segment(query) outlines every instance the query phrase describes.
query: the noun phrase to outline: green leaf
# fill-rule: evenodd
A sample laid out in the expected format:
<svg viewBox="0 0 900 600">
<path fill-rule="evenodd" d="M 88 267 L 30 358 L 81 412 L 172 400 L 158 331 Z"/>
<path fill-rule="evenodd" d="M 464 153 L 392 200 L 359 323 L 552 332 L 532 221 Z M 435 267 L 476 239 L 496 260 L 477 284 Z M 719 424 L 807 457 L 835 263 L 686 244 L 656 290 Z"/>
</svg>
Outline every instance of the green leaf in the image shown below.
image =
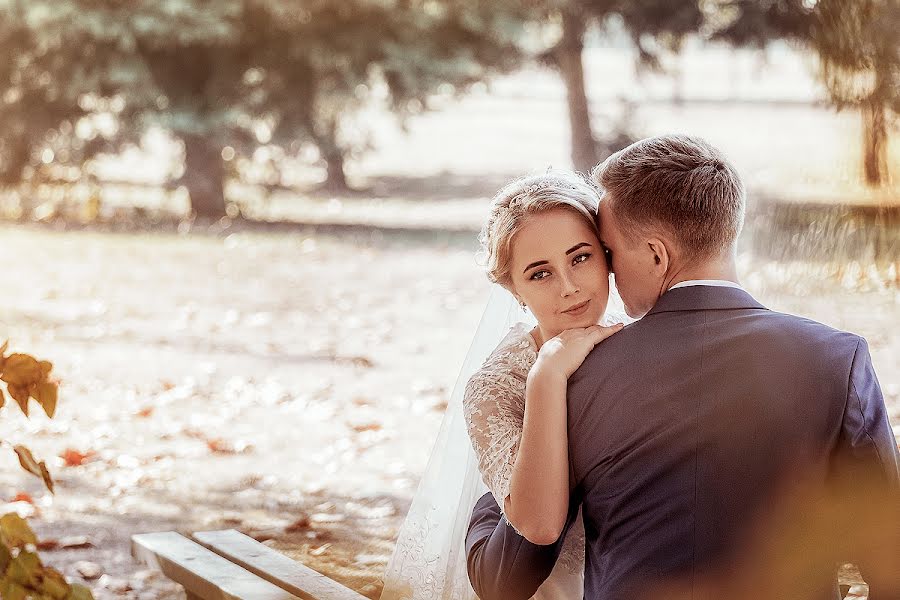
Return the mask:
<svg viewBox="0 0 900 600">
<path fill-rule="evenodd" d="M 0 541 L 8 548 L 22 548 L 28 544 L 37 544 L 37 538 L 26 521 L 15 513 L 8 513 L 0 517 Z"/>
<path fill-rule="evenodd" d="M 53 600 L 64 600 L 70 596 L 70 587 L 62 573 L 50 567 L 43 567 L 42 579 L 40 588 L 44 596 Z"/>
<path fill-rule="evenodd" d="M 0 597 L 4 600 L 29 600 L 30 596 L 30 592 L 19 584 L 11 581 L 10 582 L 8 574 L 1 578 L 0 579 Z"/>
<path fill-rule="evenodd" d="M 66 598 L 66 600 L 94 600 L 90 589 L 84 586 L 76 584 L 70 586 L 69 594 Z"/>
<path fill-rule="evenodd" d="M 23 551 L 12 560 L 7 571 L 6 575 L 11 583 L 16 583 L 29 590 L 39 590 L 43 577 L 43 566 L 39 558 L 36 553 Z"/>
<path fill-rule="evenodd" d="M 0 543 L 0 573 L 5 573 L 9 565 L 12 560 L 12 556 L 8 547 L 4 543 Z"/>
</svg>

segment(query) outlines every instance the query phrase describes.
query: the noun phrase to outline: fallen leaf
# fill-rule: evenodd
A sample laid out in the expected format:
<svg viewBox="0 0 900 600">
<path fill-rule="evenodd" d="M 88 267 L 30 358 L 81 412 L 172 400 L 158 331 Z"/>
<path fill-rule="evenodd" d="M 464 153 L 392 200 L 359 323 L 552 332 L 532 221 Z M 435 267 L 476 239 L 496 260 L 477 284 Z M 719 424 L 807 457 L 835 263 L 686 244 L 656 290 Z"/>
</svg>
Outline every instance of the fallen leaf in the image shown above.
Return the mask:
<svg viewBox="0 0 900 600">
<path fill-rule="evenodd" d="M 357 432 L 373 431 L 377 431 L 382 429 L 382 425 L 378 423 L 367 423 L 363 424 L 352 425 L 352 429 L 353 429 Z"/>
<path fill-rule="evenodd" d="M 270 529 L 260 530 L 251 532 L 249 537 L 254 539 L 259 542 L 264 542 L 276 538 L 278 533 L 276 530 Z"/>
<path fill-rule="evenodd" d="M 285 527 L 285 532 L 290 533 L 307 530 L 311 527 L 311 522 L 308 515 L 303 515 L 292 523 Z"/>
<path fill-rule="evenodd" d="M 103 573 L 102 567 L 96 563 L 88 561 L 79 561 L 74 564 L 75 568 L 82 577 L 87 580 L 93 580 L 99 578 Z"/>
<path fill-rule="evenodd" d="M 31 504 L 35 504 L 33 497 L 27 493 L 23 492 L 18 492 L 15 496 L 10 502 L 27 502 Z"/>
<path fill-rule="evenodd" d="M 146 407 L 135 413 L 135 416 L 142 418 L 146 418 L 151 416 L 154 411 L 154 407 Z"/>
<path fill-rule="evenodd" d="M 374 367 L 373 361 L 366 357 L 362 356 L 355 356 L 350 358 L 350 361 L 354 366 L 364 368 L 370 368 Z"/>
<path fill-rule="evenodd" d="M 222 438 L 216 438 L 212 439 L 207 439 L 206 442 L 208 447 L 213 453 L 226 454 L 235 454 L 247 452 L 252 449 L 252 445 L 242 440 L 237 441 L 232 443 Z"/>
<path fill-rule="evenodd" d="M 62 549 L 73 549 L 88 548 L 95 547 L 87 536 L 67 536 L 58 540 L 59 546 Z"/>
<path fill-rule="evenodd" d="M 234 453 L 233 448 L 224 440 L 220 438 L 210 439 L 206 442 L 208 447 L 212 452 L 217 453 L 229 454 Z"/>
<path fill-rule="evenodd" d="M 133 589 L 130 583 L 126 580 L 122 578 L 115 578 L 111 577 L 106 573 L 99 578 L 98 583 L 101 587 L 111 590 L 119 594 L 125 594 Z"/>
<path fill-rule="evenodd" d="M 92 451 L 88 451 L 85 453 L 69 448 L 64 451 L 60 456 L 65 462 L 65 466 L 69 467 L 80 466 L 89 459 L 95 457 L 96 452 Z"/>
<path fill-rule="evenodd" d="M 38 550 L 45 551 L 50 551 L 59 549 L 59 541 L 53 537 L 48 539 L 44 539 L 37 542 L 36 547 Z"/>
</svg>

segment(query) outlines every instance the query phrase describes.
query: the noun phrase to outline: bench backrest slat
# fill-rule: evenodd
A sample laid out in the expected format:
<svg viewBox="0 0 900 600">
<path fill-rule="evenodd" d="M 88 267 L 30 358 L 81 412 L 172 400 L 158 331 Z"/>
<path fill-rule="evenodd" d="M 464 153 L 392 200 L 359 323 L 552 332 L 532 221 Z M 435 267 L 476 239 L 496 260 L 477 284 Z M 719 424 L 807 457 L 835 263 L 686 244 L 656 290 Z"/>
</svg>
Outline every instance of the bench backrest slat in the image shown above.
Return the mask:
<svg viewBox="0 0 900 600">
<path fill-rule="evenodd" d="M 231 600 L 242 599 L 265 600 L 298 600 L 296 596 L 256 575 L 181 535 L 172 531 L 155 533 L 132 535 L 132 555 L 138 560 L 159 570 L 169 578 L 184 586 L 188 592 L 206 600 Z"/>
<path fill-rule="evenodd" d="M 347 588 L 321 574 L 235 530 L 196 532 L 192 536 L 202 545 L 264 579 L 305 600 L 367 600 L 365 596 Z"/>
</svg>

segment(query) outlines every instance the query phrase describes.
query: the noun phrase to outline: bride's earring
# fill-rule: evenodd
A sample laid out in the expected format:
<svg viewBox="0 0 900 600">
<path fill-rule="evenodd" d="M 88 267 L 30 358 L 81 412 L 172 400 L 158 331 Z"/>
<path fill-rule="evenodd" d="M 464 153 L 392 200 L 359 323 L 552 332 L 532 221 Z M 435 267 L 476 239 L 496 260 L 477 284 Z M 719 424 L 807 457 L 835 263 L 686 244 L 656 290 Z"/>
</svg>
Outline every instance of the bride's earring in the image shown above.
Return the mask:
<svg viewBox="0 0 900 600">
<path fill-rule="evenodd" d="M 523 311 L 527 313 L 527 307 L 525 303 L 525 302 L 521 302 L 521 307 Z"/>
</svg>

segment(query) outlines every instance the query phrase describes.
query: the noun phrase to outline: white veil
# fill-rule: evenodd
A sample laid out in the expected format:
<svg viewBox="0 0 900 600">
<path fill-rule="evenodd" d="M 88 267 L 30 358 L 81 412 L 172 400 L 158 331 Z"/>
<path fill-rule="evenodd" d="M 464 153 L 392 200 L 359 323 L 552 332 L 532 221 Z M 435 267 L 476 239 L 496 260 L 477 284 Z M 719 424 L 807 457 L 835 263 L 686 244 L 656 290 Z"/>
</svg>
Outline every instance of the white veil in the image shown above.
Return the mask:
<svg viewBox="0 0 900 600">
<path fill-rule="evenodd" d="M 466 430 L 462 404 L 464 390 L 468 380 L 479 368 L 516 322 L 534 322 L 530 313 L 524 314 L 512 295 L 498 285 L 494 285 L 486 307 L 451 394 L 434 447 L 404 523 L 399 533 L 395 549 L 386 569 L 381 600 L 474 600 L 476 596 L 469 582 L 466 568 L 465 539 L 474 502 L 488 489 L 481 480 L 476 458 Z"/>
</svg>

